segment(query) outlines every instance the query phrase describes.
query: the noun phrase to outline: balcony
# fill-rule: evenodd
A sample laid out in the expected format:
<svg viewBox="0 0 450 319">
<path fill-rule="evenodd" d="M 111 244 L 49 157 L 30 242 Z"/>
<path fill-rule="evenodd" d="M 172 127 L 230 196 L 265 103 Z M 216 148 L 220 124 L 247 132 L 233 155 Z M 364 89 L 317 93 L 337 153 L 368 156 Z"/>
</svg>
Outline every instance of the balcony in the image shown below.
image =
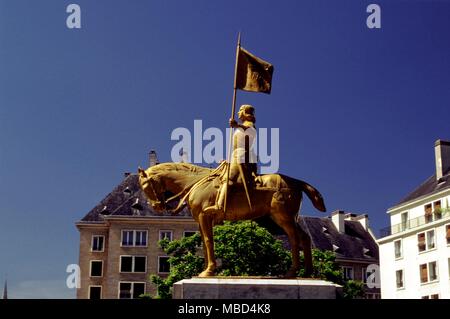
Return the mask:
<svg viewBox="0 0 450 319">
<path fill-rule="evenodd" d="M 420 216 L 406 221 L 407 222 L 397 224 L 387 227 L 380 229 L 380 238 L 386 237 L 392 235 L 399 233 L 419 227 L 438 220 L 445 219 L 450 217 L 450 207 L 443 209 L 436 209 L 432 214 Z"/>
</svg>

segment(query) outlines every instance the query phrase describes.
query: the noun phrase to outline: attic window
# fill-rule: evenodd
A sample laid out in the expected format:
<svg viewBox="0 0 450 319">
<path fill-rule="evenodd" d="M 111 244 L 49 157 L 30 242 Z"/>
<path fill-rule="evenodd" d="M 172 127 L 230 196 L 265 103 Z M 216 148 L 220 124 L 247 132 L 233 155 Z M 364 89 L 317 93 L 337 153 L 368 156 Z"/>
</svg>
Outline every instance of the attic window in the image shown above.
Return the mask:
<svg viewBox="0 0 450 319">
<path fill-rule="evenodd" d="M 129 187 L 126 187 L 123 191 L 124 194 L 129 195 L 131 194 L 131 191 Z"/>
<path fill-rule="evenodd" d="M 110 213 L 108 210 L 106 205 L 105 205 L 100 212 L 100 214 L 105 215 L 109 215 Z"/>
<path fill-rule="evenodd" d="M 329 234 L 328 229 L 329 228 L 323 227 L 322 228 L 322 232 L 326 234 Z"/>
<path fill-rule="evenodd" d="M 132 205 L 131 206 L 133 209 L 138 210 L 142 210 L 143 208 L 141 204 L 139 202 L 139 198 L 136 198 Z"/>
<path fill-rule="evenodd" d="M 340 247 L 336 245 L 333 244 L 332 247 L 333 247 L 333 251 L 336 252 L 340 249 Z"/>
<path fill-rule="evenodd" d="M 371 257 L 372 255 L 370 250 L 366 248 L 363 248 L 363 254 L 368 257 Z"/>
</svg>

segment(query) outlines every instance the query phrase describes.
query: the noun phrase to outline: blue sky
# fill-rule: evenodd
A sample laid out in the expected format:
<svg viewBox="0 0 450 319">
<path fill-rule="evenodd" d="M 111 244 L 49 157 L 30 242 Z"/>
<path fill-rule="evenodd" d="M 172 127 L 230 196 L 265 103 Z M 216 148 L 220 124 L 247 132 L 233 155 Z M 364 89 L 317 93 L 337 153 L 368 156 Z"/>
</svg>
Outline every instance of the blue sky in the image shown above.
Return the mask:
<svg viewBox="0 0 450 319">
<path fill-rule="evenodd" d="M 169 161 L 174 142 L 169 139 L 175 127 L 193 128 L 194 119 L 202 119 L 204 127 L 226 127 L 230 112 L 237 32 L 242 31 L 242 46 L 275 65 L 272 95 L 238 92 L 237 104 L 250 103 L 256 107 L 258 128 L 280 128 L 280 172 L 309 182 L 322 192 L 329 212 L 338 209 L 369 214 L 374 231 L 389 224 L 385 211 L 434 172 L 434 140 L 449 139 L 450 69 L 450 1 L 320 1 L 216 1 L 72 0 L 0 1 L 0 280 L 8 276 L 10 297 L 74 297 L 74 292 L 65 288 L 66 266 L 78 261 L 78 233 L 74 225 L 120 181 L 125 171 L 136 171 L 137 166 L 147 166 L 147 152 L 156 149 L 161 161 Z M 71 30 L 66 27 L 66 7 L 71 3 L 80 4 L 82 12 L 82 29 Z M 382 29 L 373 30 L 366 27 L 366 6 L 374 2 L 381 6 Z M 301 213 L 319 216 L 306 200 Z"/>
</svg>

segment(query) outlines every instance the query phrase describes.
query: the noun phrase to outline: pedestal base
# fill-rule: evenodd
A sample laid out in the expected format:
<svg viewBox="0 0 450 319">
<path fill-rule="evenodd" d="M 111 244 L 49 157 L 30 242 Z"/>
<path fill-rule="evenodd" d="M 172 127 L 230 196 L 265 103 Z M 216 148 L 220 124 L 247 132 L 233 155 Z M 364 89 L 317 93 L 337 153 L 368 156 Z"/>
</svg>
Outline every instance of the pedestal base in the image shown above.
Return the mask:
<svg viewBox="0 0 450 319">
<path fill-rule="evenodd" d="M 225 277 L 203 278 L 193 277 L 195 278 L 182 280 L 174 284 L 173 289 L 173 298 L 176 299 L 335 299 L 342 294 L 342 286 L 324 280 L 306 279 L 275 279 L 253 278 L 232 278 Z"/>
</svg>

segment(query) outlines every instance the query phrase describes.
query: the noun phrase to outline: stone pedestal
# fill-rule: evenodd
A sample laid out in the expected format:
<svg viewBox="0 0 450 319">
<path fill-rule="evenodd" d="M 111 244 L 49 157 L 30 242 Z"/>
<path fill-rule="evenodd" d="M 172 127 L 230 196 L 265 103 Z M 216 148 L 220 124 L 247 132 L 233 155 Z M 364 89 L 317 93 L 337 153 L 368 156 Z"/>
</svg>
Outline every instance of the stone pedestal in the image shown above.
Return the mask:
<svg viewBox="0 0 450 319">
<path fill-rule="evenodd" d="M 274 279 L 238 277 L 240 278 L 226 277 L 203 278 L 193 277 L 195 278 L 182 280 L 174 284 L 173 289 L 173 298 L 176 299 L 335 299 L 342 294 L 342 286 L 324 280 L 306 279 Z"/>
</svg>

